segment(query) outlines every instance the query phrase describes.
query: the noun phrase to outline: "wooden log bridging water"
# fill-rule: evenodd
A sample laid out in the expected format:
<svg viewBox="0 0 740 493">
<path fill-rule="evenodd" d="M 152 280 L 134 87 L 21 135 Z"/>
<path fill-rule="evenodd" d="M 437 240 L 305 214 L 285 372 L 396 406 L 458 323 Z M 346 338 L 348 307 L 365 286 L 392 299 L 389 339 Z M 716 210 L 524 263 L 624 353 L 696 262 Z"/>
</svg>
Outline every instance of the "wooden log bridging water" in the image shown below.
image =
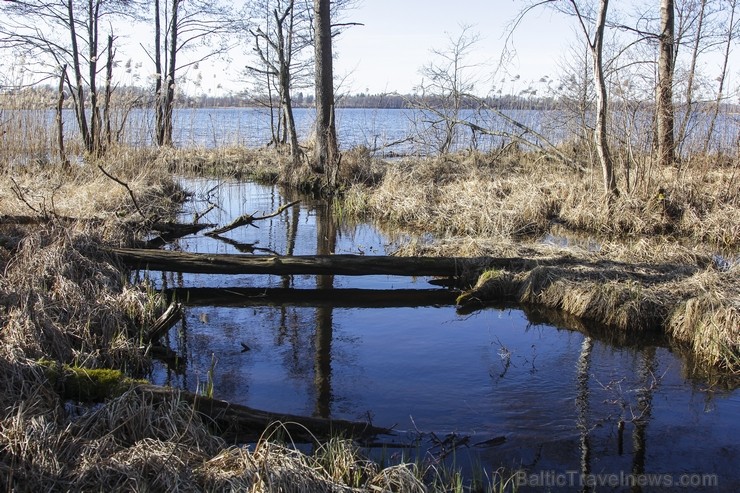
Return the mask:
<svg viewBox="0 0 740 493">
<path fill-rule="evenodd" d="M 231 288 L 179 288 L 166 290 L 164 294 L 167 299 L 174 299 L 185 303 L 189 306 L 276 306 L 285 305 L 311 307 L 330 306 L 336 308 L 379 308 L 454 305 L 460 292 L 446 289 L 364 289 L 344 288 L 322 289 L 274 288 L 249 288 L 233 287 Z"/>
<path fill-rule="evenodd" d="M 130 268 L 189 273 L 234 274 L 313 275 L 340 275 L 351 276 L 374 275 L 425 276 L 456 277 L 471 272 L 479 272 L 485 268 L 503 268 L 520 270 L 527 260 L 518 258 L 466 257 L 410 257 L 343 255 L 323 255 L 289 256 L 190 253 L 160 250 L 148 250 L 117 248 L 111 248 L 107 250 Z"/>
</svg>

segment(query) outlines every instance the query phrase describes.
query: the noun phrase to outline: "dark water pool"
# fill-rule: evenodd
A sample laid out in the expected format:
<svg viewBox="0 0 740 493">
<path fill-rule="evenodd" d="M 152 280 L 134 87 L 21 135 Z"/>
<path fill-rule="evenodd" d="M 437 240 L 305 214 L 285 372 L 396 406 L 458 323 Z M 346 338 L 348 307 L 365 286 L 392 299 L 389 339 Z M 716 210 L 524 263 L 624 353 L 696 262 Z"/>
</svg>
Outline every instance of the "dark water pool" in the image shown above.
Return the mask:
<svg viewBox="0 0 740 493">
<path fill-rule="evenodd" d="M 545 324 L 517 308 L 492 308 L 462 316 L 448 303 L 396 300 L 380 303 L 386 307 L 354 307 L 363 301 L 340 299 L 342 288 L 382 289 L 432 289 L 426 279 L 380 276 L 363 277 L 154 275 L 158 282 L 168 286 L 237 288 L 276 287 L 336 289 L 336 302 L 308 299 L 276 304 L 213 302 L 188 306 L 183 324 L 169 335 L 173 349 L 187 356 L 187 371 L 180 375 L 158 367 L 154 380 L 197 391 L 212 381 L 215 397 L 271 411 L 349 419 L 371 419 L 374 424 L 397 429 L 393 443 L 422 443 L 408 453 L 420 453 L 428 460 L 448 452 L 465 470 L 488 474 L 500 467 L 522 470 L 520 491 L 547 489 L 613 491 L 740 491 L 739 391 L 717 389 L 685 376 L 684 363 L 665 343 L 613 345 L 599 338 Z M 201 236 L 183 238 L 174 246 L 188 251 L 263 254 L 359 253 L 378 256 L 393 248 L 390 241 L 368 224 L 342 224 L 328 206 L 305 200 L 282 215 L 225 234 L 225 241 Z M 224 225 L 243 213 L 268 214 L 296 197 L 285 197 L 274 187 L 203 180 L 184 183 L 195 195 L 182 219 L 218 204 L 202 221 Z M 462 446 L 451 448 L 452 439 Z"/>
</svg>

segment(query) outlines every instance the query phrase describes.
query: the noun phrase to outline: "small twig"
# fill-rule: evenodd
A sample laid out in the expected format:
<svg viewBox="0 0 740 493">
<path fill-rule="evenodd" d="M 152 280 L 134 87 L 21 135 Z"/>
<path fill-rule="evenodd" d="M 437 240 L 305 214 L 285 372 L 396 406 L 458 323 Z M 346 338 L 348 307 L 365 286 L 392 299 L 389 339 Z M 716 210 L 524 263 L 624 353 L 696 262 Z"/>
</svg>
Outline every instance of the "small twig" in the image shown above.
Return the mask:
<svg viewBox="0 0 740 493">
<path fill-rule="evenodd" d="M 101 166 L 103 165 L 98 165 L 98 167 L 104 175 L 122 186 L 127 190 L 130 196 L 137 211 L 142 217 L 145 221 L 149 220 L 145 214 L 142 211 L 139 206 L 135 196 L 132 190 L 127 183 L 124 182 L 110 174 Z"/>
<path fill-rule="evenodd" d="M 12 180 L 13 185 L 11 189 L 19 200 L 20 200 L 29 208 L 34 212 L 39 215 L 46 217 L 46 214 L 41 212 L 31 205 L 26 199 L 23 191 L 13 177 L 10 177 L 11 182 Z"/>
</svg>

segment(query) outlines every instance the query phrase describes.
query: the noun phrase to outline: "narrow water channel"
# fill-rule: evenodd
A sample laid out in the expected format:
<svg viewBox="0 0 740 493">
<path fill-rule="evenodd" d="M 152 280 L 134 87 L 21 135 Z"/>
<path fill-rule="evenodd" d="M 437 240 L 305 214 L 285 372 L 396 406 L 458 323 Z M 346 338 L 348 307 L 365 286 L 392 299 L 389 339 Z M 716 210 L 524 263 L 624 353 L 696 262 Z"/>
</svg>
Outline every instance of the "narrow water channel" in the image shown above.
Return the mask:
<svg viewBox="0 0 740 493">
<path fill-rule="evenodd" d="M 419 436 L 431 451 L 420 451 L 427 457 L 443 452 L 441 442 L 452 437 L 464 443 L 453 455 L 463 464 L 490 472 L 502 467 L 527 470 L 529 486 L 538 491 L 540 480 L 567 491 L 579 490 L 579 474 L 645 475 L 652 480 L 663 474 L 663 488 L 643 487 L 642 491 L 740 491 L 738 423 L 740 416 L 740 391 L 715 389 L 685 376 L 684 363 L 663 343 L 614 346 L 603 340 L 532 320 L 518 307 L 487 309 L 465 316 L 433 296 L 426 301 L 398 297 L 378 303 L 339 298 L 343 289 L 356 288 L 372 290 L 431 289 L 427 279 L 384 276 L 353 277 L 171 274 L 151 274 L 160 286 L 172 287 L 333 289 L 335 303 L 311 298 L 271 304 L 258 298 L 236 301 L 230 296 L 189 303 L 183 324 L 169 334 L 171 347 L 187 358 L 187 369 L 181 374 L 157 366 L 154 381 L 196 391 L 212 383 L 215 397 L 269 411 L 358 420 L 371 419 L 374 424 L 396 429 L 395 442 L 413 443 Z M 350 253 L 381 256 L 393 248 L 392 242 L 370 225 L 341 223 L 335 219 L 329 206 L 305 198 L 283 214 L 224 234 L 224 238 L 186 237 L 171 247 L 193 252 L 279 254 Z M 276 187 L 188 179 L 183 185 L 195 195 L 181 216 L 185 221 L 217 204 L 201 221 L 223 225 L 246 212 L 264 216 L 298 197 L 284 197 Z M 683 481 L 716 481 L 717 488 L 686 487 Z M 596 491 L 626 491 L 624 481 Z"/>
</svg>

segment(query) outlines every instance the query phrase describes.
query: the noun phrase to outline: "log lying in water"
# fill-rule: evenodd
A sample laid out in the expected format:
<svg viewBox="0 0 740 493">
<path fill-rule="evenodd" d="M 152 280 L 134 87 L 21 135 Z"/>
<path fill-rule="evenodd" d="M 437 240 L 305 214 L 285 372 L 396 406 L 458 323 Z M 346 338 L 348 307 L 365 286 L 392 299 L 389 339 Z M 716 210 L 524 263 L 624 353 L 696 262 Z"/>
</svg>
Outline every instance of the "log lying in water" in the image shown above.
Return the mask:
<svg viewBox="0 0 740 493">
<path fill-rule="evenodd" d="M 329 289 L 259 288 L 178 288 L 165 291 L 166 299 L 174 299 L 192 306 L 222 306 L 283 305 L 316 307 L 321 306 L 363 308 L 410 307 L 444 305 L 454 305 L 459 292 L 445 289 L 364 289 L 341 288 Z"/>
<path fill-rule="evenodd" d="M 88 369 L 63 365 L 49 361 L 41 361 L 47 376 L 62 398 L 86 402 L 101 402 L 107 399 L 114 398 L 132 389 L 145 398 L 149 397 L 154 402 L 169 399 L 181 399 L 191 404 L 196 412 L 203 416 L 205 421 L 211 425 L 214 432 L 231 442 L 247 442 L 257 440 L 270 425 L 278 422 L 290 435 L 293 439 L 311 441 L 315 438 L 329 438 L 336 435 L 350 436 L 354 438 L 363 438 L 392 433 L 390 429 L 377 427 L 365 422 L 329 419 L 270 412 L 203 396 L 187 391 L 153 385 L 126 377 L 119 370 L 105 369 Z"/>
<path fill-rule="evenodd" d="M 433 276 L 453 277 L 463 275 L 471 270 L 478 272 L 483 268 L 507 268 L 520 269 L 526 260 L 517 258 L 461 257 L 408 257 L 341 255 L 285 256 L 186 253 L 171 251 L 112 248 L 107 251 L 117 256 L 125 264 L 134 268 L 145 268 L 151 270 L 196 273 L 231 274 L 318 275 L 345 275 L 349 276 L 370 275 Z"/>
<path fill-rule="evenodd" d="M 369 423 L 343 420 L 302 416 L 264 411 L 183 391 L 151 385 L 140 385 L 138 390 L 156 397 L 165 398 L 177 396 L 191 404 L 196 411 L 206 418 L 206 421 L 212 424 L 219 435 L 231 442 L 242 443 L 257 440 L 269 426 L 278 423 L 296 441 L 306 440 L 311 442 L 316 438 L 327 438 L 340 435 L 355 438 L 365 438 L 380 435 L 392 434 L 392 430 L 374 426 Z"/>
</svg>

